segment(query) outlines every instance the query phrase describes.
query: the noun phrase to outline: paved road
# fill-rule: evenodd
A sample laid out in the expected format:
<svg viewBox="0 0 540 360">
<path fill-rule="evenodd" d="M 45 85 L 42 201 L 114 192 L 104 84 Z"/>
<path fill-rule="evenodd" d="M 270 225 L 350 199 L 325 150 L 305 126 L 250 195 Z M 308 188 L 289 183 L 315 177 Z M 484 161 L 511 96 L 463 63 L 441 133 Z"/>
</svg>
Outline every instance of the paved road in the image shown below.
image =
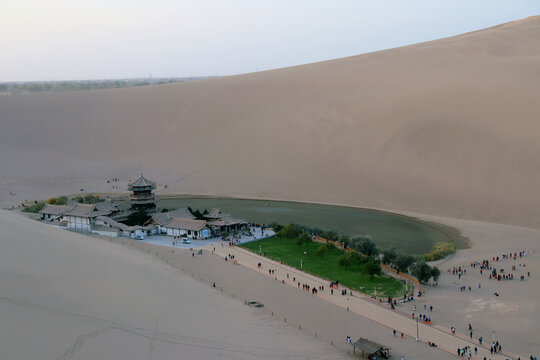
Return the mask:
<svg viewBox="0 0 540 360">
<path fill-rule="evenodd" d="M 347 289 L 347 296 L 342 296 L 339 290 L 332 295 L 328 286 L 328 281 L 271 260 L 237 247 L 230 247 L 226 245 L 216 247 L 215 253 L 223 258 L 231 253 L 239 264 L 268 276 L 274 277 L 297 289 L 298 289 L 298 282 L 314 286 L 324 285 L 326 290 L 318 292 L 317 296 L 337 305 L 370 319 L 406 335 L 415 338 L 417 333 L 417 322 L 400 311 L 392 310 L 383 303 L 379 303 L 365 295 L 353 291 L 353 296 L 349 295 L 351 290 Z M 449 327 L 440 324 L 428 325 L 419 322 L 418 327 L 419 340 L 425 342 L 431 341 L 441 349 L 457 355 L 457 349 L 469 346 L 472 350 L 476 346 L 478 350 L 478 355 L 471 358 L 476 359 L 481 359 L 485 356 L 489 359 L 517 359 L 517 355 L 508 353 L 503 354 L 490 354 L 489 347 L 481 346 L 476 341 L 470 341 L 466 335 L 458 333 L 454 335 L 449 331 Z M 206 246 L 207 251 L 213 252 L 213 246 Z M 269 274 L 268 269 L 273 269 L 275 273 Z M 259 270 L 258 263 L 263 264 Z M 301 284 L 299 290 L 303 290 Z"/>
</svg>

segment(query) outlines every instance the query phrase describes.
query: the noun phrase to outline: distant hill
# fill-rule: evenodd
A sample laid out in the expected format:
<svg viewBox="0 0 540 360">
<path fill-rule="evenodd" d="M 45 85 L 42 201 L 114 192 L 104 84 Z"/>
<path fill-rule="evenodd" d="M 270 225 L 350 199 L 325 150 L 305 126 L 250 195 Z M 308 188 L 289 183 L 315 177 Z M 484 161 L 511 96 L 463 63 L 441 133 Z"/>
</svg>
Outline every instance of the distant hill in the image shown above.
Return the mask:
<svg viewBox="0 0 540 360">
<path fill-rule="evenodd" d="M 0 82 L 0 95 L 10 95 L 29 94 L 43 92 L 59 92 L 79 90 L 90 90 L 97 89 L 118 88 L 133 87 L 165 84 L 195 80 L 209 78 L 213 77 L 185 77 L 181 78 L 151 78 L 129 79 L 115 79 L 93 80 L 56 81 L 17 82 Z"/>
<path fill-rule="evenodd" d="M 251 74 L 152 86 L 0 97 L 0 175 L 111 177 L 115 176 L 134 177 L 142 171 L 150 178 L 169 185 L 170 192 L 259 197 L 357 205 L 540 227 L 540 16 L 450 38 L 335 60 Z"/>
</svg>

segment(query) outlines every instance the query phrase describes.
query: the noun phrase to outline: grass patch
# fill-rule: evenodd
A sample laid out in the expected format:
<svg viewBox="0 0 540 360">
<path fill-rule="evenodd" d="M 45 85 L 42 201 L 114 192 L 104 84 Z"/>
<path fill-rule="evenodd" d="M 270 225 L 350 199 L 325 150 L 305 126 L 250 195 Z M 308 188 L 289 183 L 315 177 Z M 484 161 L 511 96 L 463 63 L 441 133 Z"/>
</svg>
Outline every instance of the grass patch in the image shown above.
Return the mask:
<svg viewBox="0 0 540 360">
<path fill-rule="evenodd" d="M 427 261 L 434 261 L 442 259 L 449 255 L 454 254 L 456 251 L 456 245 L 452 242 L 438 242 L 428 254 L 424 255 L 424 259 Z"/>
<path fill-rule="evenodd" d="M 372 295 L 376 287 L 378 296 L 403 296 L 405 292 L 405 283 L 399 280 L 385 275 L 375 276 L 372 280 L 366 270 L 366 264 L 354 264 L 346 268 L 339 266 L 338 259 L 344 252 L 337 248 L 332 247 L 322 256 L 317 255 L 317 250 L 321 247 L 321 243 L 310 242 L 297 245 L 296 239 L 275 237 L 258 241 L 242 245 L 242 247 L 259 255 L 259 249 L 262 248 L 262 256 L 266 252 L 266 257 L 283 263 L 300 270 L 300 260 L 302 260 L 302 271 L 312 274 L 330 281 L 337 280 L 342 284 L 354 290 L 360 291 L 364 293 Z"/>
<path fill-rule="evenodd" d="M 34 204 L 33 205 L 27 206 L 23 208 L 22 212 L 31 213 L 37 213 L 41 210 L 42 210 L 45 205 L 45 202 L 38 202 Z"/>
</svg>

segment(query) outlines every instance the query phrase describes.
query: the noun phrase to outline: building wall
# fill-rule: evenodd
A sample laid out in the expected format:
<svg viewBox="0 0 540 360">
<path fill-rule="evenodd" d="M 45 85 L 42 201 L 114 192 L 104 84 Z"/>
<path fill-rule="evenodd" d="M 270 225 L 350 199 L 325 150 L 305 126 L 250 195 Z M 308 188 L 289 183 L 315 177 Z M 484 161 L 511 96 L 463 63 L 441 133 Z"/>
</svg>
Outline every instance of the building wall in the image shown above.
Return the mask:
<svg viewBox="0 0 540 360">
<path fill-rule="evenodd" d="M 67 216 L 67 228 L 72 230 L 90 232 L 91 230 L 91 219 L 89 218 L 83 217 L 73 216 L 69 215 L 71 216 Z"/>
<path fill-rule="evenodd" d="M 118 231 L 116 231 L 111 228 L 111 230 L 91 230 L 92 234 L 100 235 L 103 236 L 118 237 Z"/>
</svg>

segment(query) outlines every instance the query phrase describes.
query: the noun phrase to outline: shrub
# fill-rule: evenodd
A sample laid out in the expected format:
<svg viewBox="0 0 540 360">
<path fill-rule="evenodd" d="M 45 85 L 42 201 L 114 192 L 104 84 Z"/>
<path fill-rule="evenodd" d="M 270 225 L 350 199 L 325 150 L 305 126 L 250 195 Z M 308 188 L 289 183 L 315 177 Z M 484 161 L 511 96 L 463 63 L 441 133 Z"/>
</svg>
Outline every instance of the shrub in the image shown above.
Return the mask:
<svg viewBox="0 0 540 360">
<path fill-rule="evenodd" d="M 442 259 L 451 254 L 456 253 L 456 247 L 455 243 L 451 242 L 437 242 L 434 246 L 430 252 L 424 256 L 424 261 L 434 261 Z"/>
<path fill-rule="evenodd" d="M 38 202 L 30 206 L 26 206 L 22 211 L 28 213 L 37 213 L 41 210 L 42 210 L 45 205 L 45 202 L 41 201 L 42 202 Z"/>
<path fill-rule="evenodd" d="M 324 258 L 324 254 L 325 256 L 329 251 L 329 247 L 327 245 L 323 244 L 321 244 L 317 250 L 316 253 L 318 255 L 322 258 Z"/>
<path fill-rule="evenodd" d="M 281 237 L 293 238 L 297 238 L 301 234 L 301 230 L 297 225 L 293 224 L 286 224 L 281 230 L 278 235 Z"/>
<path fill-rule="evenodd" d="M 48 202 L 46 203 L 53 205 L 64 205 L 67 203 L 68 199 L 66 196 L 62 196 L 58 197 L 52 197 L 46 201 Z"/>
<path fill-rule="evenodd" d="M 301 235 L 297 237 L 296 243 L 298 246 L 302 246 L 302 245 L 310 242 L 312 241 L 311 237 L 306 233 L 304 231 Z"/>
<path fill-rule="evenodd" d="M 283 228 L 283 226 L 274 221 L 270 223 L 269 227 L 273 229 L 276 233 L 279 233 Z"/>
</svg>

